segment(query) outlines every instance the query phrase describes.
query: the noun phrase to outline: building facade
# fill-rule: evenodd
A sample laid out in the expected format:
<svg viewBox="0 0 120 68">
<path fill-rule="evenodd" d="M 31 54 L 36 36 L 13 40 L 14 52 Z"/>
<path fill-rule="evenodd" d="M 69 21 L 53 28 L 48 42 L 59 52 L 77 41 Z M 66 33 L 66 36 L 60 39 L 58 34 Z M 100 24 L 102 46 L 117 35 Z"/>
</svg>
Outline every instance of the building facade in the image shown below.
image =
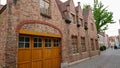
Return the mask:
<svg viewBox="0 0 120 68">
<path fill-rule="evenodd" d="M 77 7 L 74 6 L 73 0 L 69 0 L 65 2 L 64 3 L 59 0 L 7 0 L 7 4 L 3 6 L 1 6 L 0 11 L 0 62 L 0 68 L 60 68 L 64 67 L 64 66 L 66 62 L 66 66 L 83 59 L 91 57 L 99 54 L 98 39 L 96 28 L 91 8 L 89 6 L 86 11 L 82 11 L 81 7 L 79 2 Z"/>
<path fill-rule="evenodd" d="M 110 42 L 110 46 L 113 47 L 115 46 L 115 36 L 110 36 L 109 38 Z"/>
<path fill-rule="evenodd" d="M 118 31 L 118 35 L 119 45 L 120 43 L 120 28 Z"/>
<path fill-rule="evenodd" d="M 105 40 L 106 42 L 105 36 L 105 32 L 100 32 L 98 35 L 99 39 L 98 37 L 99 41 L 99 46 L 101 46 L 105 45 Z"/>
</svg>

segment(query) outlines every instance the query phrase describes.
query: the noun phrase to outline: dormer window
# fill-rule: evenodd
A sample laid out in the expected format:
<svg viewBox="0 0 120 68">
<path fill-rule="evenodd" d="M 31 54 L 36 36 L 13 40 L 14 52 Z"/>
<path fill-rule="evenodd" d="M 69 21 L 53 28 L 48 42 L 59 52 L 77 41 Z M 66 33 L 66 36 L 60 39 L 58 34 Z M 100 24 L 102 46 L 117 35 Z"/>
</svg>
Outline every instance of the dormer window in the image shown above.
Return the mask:
<svg viewBox="0 0 120 68">
<path fill-rule="evenodd" d="M 71 14 L 71 17 L 72 23 L 75 23 L 75 15 Z"/>
<path fill-rule="evenodd" d="M 45 15 L 50 16 L 50 0 L 40 0 L 40 13 Z"/>
<path fill-rule="evenodd" d="M 80 19 L 80 23 L 83 28 L 83 21 L 80 17 L 79 21 Z"/>
</svg>

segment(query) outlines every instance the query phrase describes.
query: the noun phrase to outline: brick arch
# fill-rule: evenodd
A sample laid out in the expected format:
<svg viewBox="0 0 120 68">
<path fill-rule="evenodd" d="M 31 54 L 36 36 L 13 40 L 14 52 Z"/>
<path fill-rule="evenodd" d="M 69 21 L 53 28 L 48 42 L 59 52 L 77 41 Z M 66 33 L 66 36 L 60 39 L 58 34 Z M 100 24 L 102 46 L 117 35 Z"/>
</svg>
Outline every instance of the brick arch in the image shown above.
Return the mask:
<svg viewBox="0 0 120 68">
<path fill-rule="evenodd" d="M 59 31 L 62 37 L 63 37 L 62 31 L 56 26 L 52 24 L 45 22 L 37 20 L 25 20 L 21 22 L 17 25 L 16 30 L 16 31 L 18 34 L 20 30 L 24 24 L 36 24 L 34 23 L 38 24 L 41 24 L 49 26 L 54 28 Z"/>
</svg>

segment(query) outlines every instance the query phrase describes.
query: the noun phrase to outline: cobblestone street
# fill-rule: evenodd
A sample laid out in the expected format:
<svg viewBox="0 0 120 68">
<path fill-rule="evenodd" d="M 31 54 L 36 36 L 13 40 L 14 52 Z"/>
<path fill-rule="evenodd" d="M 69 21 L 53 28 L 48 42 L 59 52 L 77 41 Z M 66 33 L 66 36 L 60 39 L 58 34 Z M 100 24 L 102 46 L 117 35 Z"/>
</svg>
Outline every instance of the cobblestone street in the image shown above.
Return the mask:
<svg viewBox="0 0 120 68">
<path fill-rule="evenodd" d="M 69 67 L 70 68 L 120 68 L 120 49 L 115 50 L 110 48 L 110 49 L 105 50 L 107 51 L 101 52 L 101 55 L 90 59 L 79 63 L 77 64 L 75 64 Z"/>
</svg>

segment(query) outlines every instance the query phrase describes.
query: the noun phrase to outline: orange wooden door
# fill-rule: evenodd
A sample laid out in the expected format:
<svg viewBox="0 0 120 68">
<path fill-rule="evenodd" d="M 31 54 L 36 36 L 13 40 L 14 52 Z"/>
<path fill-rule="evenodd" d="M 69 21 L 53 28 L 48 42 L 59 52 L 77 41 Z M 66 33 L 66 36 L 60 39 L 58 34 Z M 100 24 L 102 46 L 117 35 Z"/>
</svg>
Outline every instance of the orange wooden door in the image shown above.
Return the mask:
<svg viewBox="0 0 120 68">
<path fill-rule="evenodd" d="M 43 56 L 44 60 L 43 63 L 43 68 L 52 68 L 52 64 L 51 61 L 52 63 L 51 57 L 52 59 L 52 39 L 50 38 L 44 38 L 44 47 Z"/>
<path fill-rule="evenodd" d="M 60 68 L 60 41 L 59 39 L 51 38 L 38 37 L 30 36 L 21 36 L 19 37 L 19 41 L 18 56 L 18 68 Z"/>
<path fill-rule="evenodd" d="M 60 39 L 53 39 L 53 43 L 52 54 L 52 68 L 60 68 Z"/>
<path fill-rule="evenodd" d="M 43 66 L 43 49 L 42 45 L 43 45 L 42 37 L 33 37 L 32 40 L 32 68 L 43 68 L 42 64 Z"/>
<path fill-rule="evenodd" d="M 44 64 L 43 68 L 60 68 L 60 40 L 59 39 L 49 38 L 45 38 L 44 41 L 44 61 L 43 66 Z"/>
<path fill-rule="evenodd" d="M 18 53 L 18 68 L 30 68 L 31 66 L 31 52 L 30 41 L 30 37 L 28 36 L 20 36 L 19 39 Z"/>
</svg>

